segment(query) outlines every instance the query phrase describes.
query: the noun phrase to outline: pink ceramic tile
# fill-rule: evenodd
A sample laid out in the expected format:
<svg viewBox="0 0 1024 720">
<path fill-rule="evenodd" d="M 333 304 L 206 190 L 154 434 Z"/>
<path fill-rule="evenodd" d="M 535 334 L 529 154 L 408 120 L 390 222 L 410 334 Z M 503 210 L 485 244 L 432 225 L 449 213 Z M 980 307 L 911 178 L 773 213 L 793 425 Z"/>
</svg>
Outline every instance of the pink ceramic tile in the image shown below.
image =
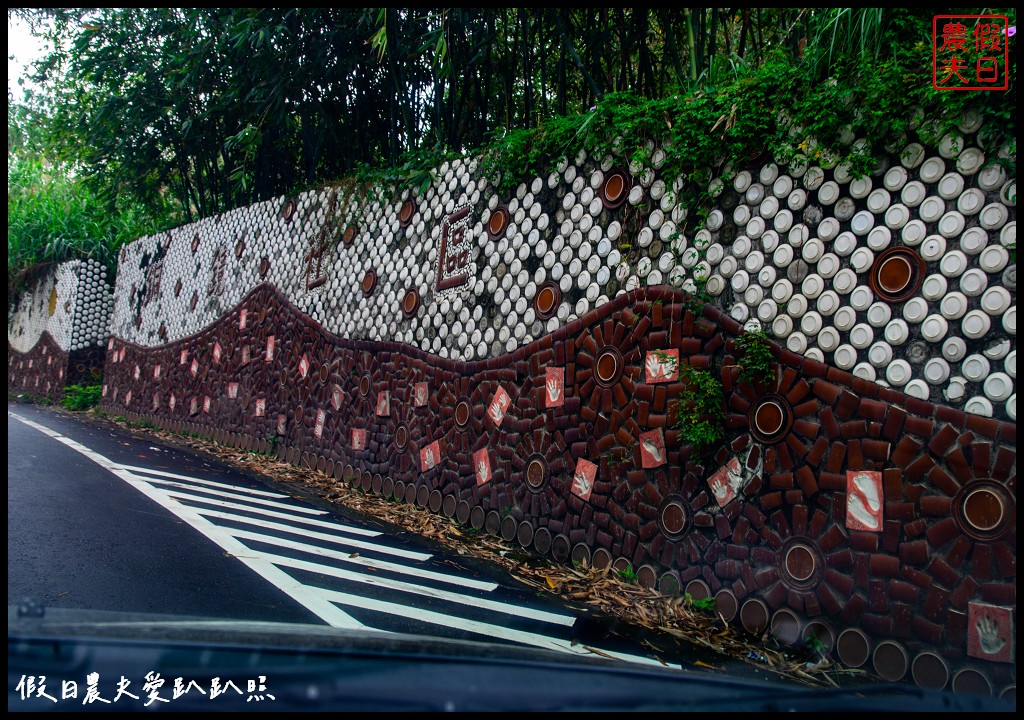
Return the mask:
<svg viewBox="0 0 1024 720">
<path fill-rule="evenodd" d="M 264 398 L 257 398 L 255 402 L 255 417 L 262 417 L 265 415 L 266 401 Z"/>
<path fill-rule="evenodd" d="M 365 429 L 357 428 L 353 428 L 351 431 L 351 444 L 353 449 L 358 451 L 365 450 L 367 443 L 367 433 Z"/>
<path fill-rule="evenodd" d="M 105 383 L 102 387 L 102 396 L 105 398 L 108 392 L 108 387 Z"/>
<path fill-rule="evenodd" d="M 652 350 L 646 352 L 645 365 L 646 380 L 647 384 L 674 382 L 678 380 L 679 374 L 679 350 L 675 348 Z"/>
<path fill-rule="evenodd" d="M 317 414 L 314 429 L 314 435 L 319 440 L 322 436 L 326 417 L 325 410 L 319 409 Z"/>
<path fill-rule="evenodd" d="M 343 393 L 342 388 L 336 384 L 332 386 L 331 402 L 332 406 L 336 411 L 340 410 L 343 400 Z"/>
<path fill-rule="evenodd" d="M 277 420 L 277 436 L 284 436 L 286 432 L 287 424 L 287 416 L 284 414 L 279 414 Z"/>
<path fill-rule="evenodd" d="M 199 407 L 198 402 L 198 398 L 194 397 L 190 399 L 190 414 L 193 415 L 197 414 Z"/>
<path fill-rule="evenodd" d="M 377 416 L 386 416 L 390 414 L 390 400 L 389 391 L 384 391 L 378 392 L 378 396 L 375 411 Z"/>
<path fill-rule="evenodd" d="M 511 401 L 510 397 L 503 387 L 499 386 L 488 408 L 488 416 L 496 427 L 500 427 L 504 418 Z"/>
<path fill-rule="evenodd" d="M 193 359 L 190 366 L 190 372 L 193 377 L 197 376 L 199 368 L 198 362 L 194 359 Z"/>
<path fill-rule="evenodd" d="M 303 379 L 307 377 L 308 372 L 310 365 L 309 361 L 305 353 L 300 360 L 298 368 Z"/>
<path fill-rule="evenodd" d="M 439 441 L 435 441 L 420 451 L 421 463 L 421 471 L 425 472 L 432 469 L 438 465 L 441 459 Z"/>
<path fill-rule="evenodd" d="M 847 482 L 846 525 L 847 529 L 874 532 L 881 532 L 883 525 L 883 510 L 882 473 L 874 471 L 847 471 Z"/>
<path fill-rule="evenodd" d="M 592 492 L 598 469 L 597 465 L 585 459 L 581 458 L 577 461 L 576 469 L 573 478 L 573 483 L 570 492 L 587 502 Z"/>
<path fill-rule="evenodd" d="M 209 414 L 211 407 L 211 400 L 209 396 L 204 396 L 203 403 L 203 409 L 204 413 Z"/>
<path fill-rule="evenodd" d="M 227 388 L 227 393 L 229 398 L 233 399 L 237 398 L 238 391 L 239 385 L 237 382 L 229 382 Z"/>
<path fill-rule="evenodd" d="M 708 484 L 719 506 L 723 507 L 736 497 L 737 492 L 744 484 L 741 466 L 739 460 L 733 456 L 725 465 L 718 468 L 708 479 Z"/>
<path fill-rule="evenodd" d="M 153 376 L 155 380 L 160 378 L 161 370 L 161 366 L 162 365 L 158 364 L 154 366 L 154 372 Z"/>
<path fill-rule="evenodd" d="M 556 407 L 562 407 L 564 404 L 564 368 L 560 367 L 547 367 L 546 372 L 545 395 L 545 407 L 549 408 Z"/>
<path fill-rule="evenodd" d="M 473 454 L 473 463 L 476 480 L 478 486 L 483 485 L 490 481 L 492 477 L 491 467 L 487 448 L 482 448 Z"/>
<path fill-rule="evenodd" d="M 242 358 L 241 363 L 243 366 L 248 364 L 251 358 L 250 355 L 250 349 L 248 345 L 242 346 Z"/>
<path fill-rule="evenodd" d="M 183 349 L 180 354 L 180 360 L 179 364 L 183 365 L 186 364 L 188 357 L 188 349 Z"/>
<path fill-rule="evenodd" d="M 274 356 L 275 340 L 275 336 L 271 335 L 272 336 L 268 336 L 267 341 L 265 356 L 266 362 L 271 362 Z"/>
<path fill-rule="evenodd" d="M 154 410 L 158 409 L 159 405 L 159 394 L 158 392 L 153 394 L 152 400 L 152 404 L 153 410 Z"/>
<path fill-rule="evenodd" d="M 659 428 L 639 435 L 641 456 L 641 463 L 643 468 L 652 468 L 660 466 L 667 462 L 667 454 L 662 430 Z"/>
<path fill-rule="evenodd" d="M 219 363 L 222 357 L 222 350 L 221 346 L 218 341 L 214 346 L 213 351 L 213 358 L 215 363 Z"/>
<path fill-rule="evenodd" d="M 133 374 L 134 375 L 134 379 L 138 380 L 140 376 L 141 373 L 140 368 L 137 364 L 136 366 L 135 364 Z"/>
<path fill-rule="evenodd" d="M 124 401 L 126 405 L 130 404 L 132 395 L 131 390 L 130 390 L 126 393 L 125 397 L 125 401 Z M 37 386 L 38 384 L 38 379 L 37 381 Z"/>
<path fill-rule="evenodd" d="M 970 602 L 969 607 L 968 636 L 967 641 L 969 656 L 993 662 L 1013 662 L 1013 627 L 1012 612 L 1010 608 Z"/>
<path fill-rule="evenodd" d="M 123 362 L 125 356 L 126 350 L 125 346 L 124 348 L 123 346 L 120 352 L 120 362 Z"/>
<path fill-rule="evenodd" d="M 113 349 L 114 341 L 113 337 L 108 340 L 108 351 Z"/>
<path fill-rule="evenodd" d="M 428 382 L 415 382 L 414 399 L 414 407 L 421 407 L 426 406 L 428 399 Z"/>
<path fill-rule="evenodd" d="M 174 411 L 176 407 L 176 398 L 173 392 L 170 396 L 168 403 L 171 410 Z"/>
<path fill-rule="evenodd" d="M 247 309 L 243 308 L 240 312 L 239 321 L 239 329 L 243 331 L 246 327 L 247 321 Z"/>
</svg>

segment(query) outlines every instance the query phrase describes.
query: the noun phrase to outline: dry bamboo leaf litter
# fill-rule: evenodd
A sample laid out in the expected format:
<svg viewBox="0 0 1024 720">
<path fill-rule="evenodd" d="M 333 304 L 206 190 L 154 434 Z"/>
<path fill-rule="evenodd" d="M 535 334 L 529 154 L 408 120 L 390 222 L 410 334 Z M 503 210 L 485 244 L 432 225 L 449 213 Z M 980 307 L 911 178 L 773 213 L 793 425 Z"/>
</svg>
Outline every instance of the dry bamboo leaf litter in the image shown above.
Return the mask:
<svg viewBox="0 0 1024 720">
<path fill-rule="evenodd" d="M 826 658 L 810 664 L 805 658 L 788 656 L 769 634 L 755 639 L 727 624 L 722 616 L 697 609 L 680 596 L 668 597 L 644 588 L 610 568 L 599 570 L 585 565 L 565 566 L 525 553 L 515 545 L 417 506 L 370 494 L 316 470 L 295 467 L 270 456 L 251 453 L 240 455 L 237 449 L 202 439 L 150 428 L 139 428 L 107 416 L 106 420 L 134 432 L 161 439 L 171 445 L 197 450 L 241 469 L 256 472 L 278 482 L 299 486 L 324 500 L 373 517 L 417 535 L 436 541 L 457 553 L 503 566 L 511 578 L 542 593 L 558 597 L 579 609 L 651 632 L 666 644 L 682 642 L 697 645 L 799 682 L 820 687 L 838 687 L 837 678 L 867 679 L 871 675 L 863 670 L 844 668 Z M 642 643 L 656 653 L 665 651 L 642 639 Z M 699 660 L 695 666 L 722 670 Z M 582 646 L 595 654 L 608 656 L 595 648 Z"/>
</svg>

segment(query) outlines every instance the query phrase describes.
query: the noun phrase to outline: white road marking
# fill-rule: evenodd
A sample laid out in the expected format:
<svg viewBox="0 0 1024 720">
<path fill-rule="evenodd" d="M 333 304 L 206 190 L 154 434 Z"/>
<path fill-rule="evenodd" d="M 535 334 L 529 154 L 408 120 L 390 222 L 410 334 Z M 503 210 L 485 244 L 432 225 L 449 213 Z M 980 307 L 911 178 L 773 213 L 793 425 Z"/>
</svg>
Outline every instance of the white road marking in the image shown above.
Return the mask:
<svg viewBox="0 0 1024 720">
<path fill-rule="evenodd" d="M 174 490 L 163 491 L 169 496 L 229 509 L 253 513 L 269 517 L 273 517 L 316 527 L 321 527 L 366 537 L 379 537 L 382 533 L 306 517 L 299 517 L 276 511 L 234 503 L 206 497 L 194 495 Z"/>
<path fill-rule="evenodd" d="M 572 626 L 576 620 L 575 616 L 561 614 L 482 598 L 469 596 L 459 593 L 351 571 L 340 568 L 283 556 L 261 553 L 263 558 L 277 565 L 382 587 L 401 592 L 406 592 L 497 612 L 543 622 L 567 626 Z M 414 611 L 413 615 L 414 619 L 419 611 Z"/>
<path fill-rule="evenodd" d="M 211 517 L 253 525 L 267 529 L 302 535 L 303 537 L 322 540 L 341 545 L 404 558 L 413 561 L 421 562 L 429 560 L 433 555 L 358 540 L 303 528 L 220 511 L 195 507 L 190 508 L 206 517 Z"/>
<path fill-rule="evenodd" d="M 572 654 L 593 656 L 581 645 L 572 645 L 569 641 L 483 622 L 456 617 L 420 608 L 414 608 L 385 601 L 321 588 L 321 593 L 324 598 L 337 603 L 410 619 L 417 621 L 461 630 L 478 634 L 487 637 L 498 638 Z M 601 650 L 612 657 L 633 662 L 663 667 L 662 663 L 652 658 Z"/>
<path fill-rule="evenodd" d="M 147 468 L 121 464 L 121 468 L 137 474 L 171 478 L 189 481 L 190 483 L 208 486 L 226 490 L 233 490 L 255 495 L 273 498 L 289 498 L 288 494 L 277 493 L 240 487 L 180 474 Z"/>
<path fill-rule="evenodd" d="M 365 567 L 417 577 L 479 590 L 490 591 L 499 587 L 496 583 L 457 576 L 360 556 L 353 557 L 352 553 L 336 551 L 314 545 L 249 531 L 225 528 L 234 538 L 260 542 L 307 553 Z"/>
<path fill-rule="evenodd" d="M 207 493 L 216 497 L 221 497 L 273 508 L 277 508 L 310 515 L 328 515 L 327 511 L 305 507 L 247 496 L 237 493 L 205 488 L 174 481 L 139 476 L 129 473 L 143 481 L 161 486 L 165 485 L 202 493 Z"/>
</svg>

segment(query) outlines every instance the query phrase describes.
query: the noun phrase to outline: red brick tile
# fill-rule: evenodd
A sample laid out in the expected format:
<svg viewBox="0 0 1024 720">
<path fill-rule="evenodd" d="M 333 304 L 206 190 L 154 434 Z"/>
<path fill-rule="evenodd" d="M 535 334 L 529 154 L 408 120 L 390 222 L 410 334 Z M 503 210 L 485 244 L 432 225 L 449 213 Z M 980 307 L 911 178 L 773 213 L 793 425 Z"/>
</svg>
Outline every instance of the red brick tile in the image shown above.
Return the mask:
<svg viewBox="0 0 1024 720">
<path fill-rule="evenodd" d="M 966 610 L 968 603 L 974 596 L 979 586 L 971 577 L 966 577 L 955 589 L 950 596 L 950 602 L 952 606 L 962 610 Z"/>
<path fill-rule="evenodd" d="M 820 487 L 826 490 L 845 492 L 847 487 L 847 480 L 844 474 L 822 471 L 818 477 Z"/>
<path fill-rule="evenodd" d="M 897 468 L 889 468 L 883 471 L 883 487 L 885 499 L 892 501 L 900 500 L 903 496 L 902 487 L 903 472 Z"/>
<path fill-rule="evenodd" d="M 905 477 L 913 481 L 918 481 L 925 477 L 936 465 L 929 455 L 921 455 L 904 468 Z"/>
<path fill-rule="evenodd" d="M 947 588 L 952 588 L 959 584 L 961 576 L 942 559 L 938 557 L 933 557 L 927 568 L 927 572 L 940 583 Z"/>
<path fill-rule="evenodd" d="M 1011 443 L 1015 445 L 1016 439 L 1016 425 L 1013 423 L 1007 423 L 1005 422 L 1000 424 L 999 439 Z"/>
<path fill-rule="evenodd" d="M 890 611 L 889 600 L 886 591 L 886 584 L 884 580 L 878 578 L 874 578 L 869 581 L 868 588 L 868 593 L 869 609 L 875 612 Z"/>
<path fill-rule="evenodd" d="M 830 472 L 837 473 L 843 469 L 843 465 L 846 455 L 846 445 L 840 442 L 836 442 L 831 445 L 825 468 Z"/>
<path fill-rule="evenodd" d="M 922 616 L 916 614 L 912 616 L 910 627 L 915 636 L 920 638 L 934 645 L 940 645 L 944 630 L 943 625 L 929 621 Z"/>
<path fill-rule="evenodd" d="M 905 404 L 908 411 L 915 414 L 927 417 L 929 417 L 933 414 L 935 407 L 932 403 L 908 396 Z"/>
<path fill-rule="evenodd" d="M 1016 585 L 1007 583 L 986 583 L 981 586 L 981 595 L 984 600 L 992 603 L 1006 605 L 1014 605 L 1016 602 Z"/>
<path fill-rule="evenodd" d="M 856 550 L 870 552 L 875 552 L 878 548 L 878 537 L 876 533 L 869 533 L 865 532 L 851 531 L 849 541 L 850 546 Z"/>
<path fill-rule="evenodd" d="M 801 379 L 794 384 L 794 385 L 785 395 L 786 399 L 791 405 L 795 406 L 801 402 L 810 392 L 810 387 L 806 381 Z"/>
<path fill-rule="evenodd" d="M 973 473 L 961 448 L 958 447 L 946 455 L 945 460 L 950 469 L 952 470 L 955 477 L 963 484 L 973 478 Z"/>
<path fill-rule="evenodd" d="M 808 463 L 816 467 L 819 465 L 829 445 L 827 440 L 823 437 L 818 437 L 805 459 Z"/>
<path fill-rule="evenodd" d="M 936 455 L 942 457 L 952 447 L 959 433 L 953 426 L 946 424 L 939 430 L 928 444 L 928 449 Z"/>
<path fill-rule="evenodd" d="M 835 407 L 835 413 L 841 419 L 846 420 L 851 419 L 859 406 L 860 399 L 857 395 L 845 390 L 841 392 L 838 402 Z"/>
<path fill-rule="evenodd" d="M 940 467 L 934 466 L 928 474 L 928 479 L 931 485 L 939 489 L 950 496 L 956 495 L 959 490 L 959 486 L 956 481 Z"/>
<path fill-rule="evenodd" d="M 885 462 L 888 460 L 891 448 L 890 443 L 873 439 L 866 439 L 862 441 L 863 451 L 866 457 L 881 462 Z"/>
<path fill-rule="evenodd" d="M 931 586 L 933 581 L 930 575 L 925 572 L 909 567 L 905 563 L 901 570 L 901 577 L 919 588 L 926 589 Z"/>
<path fill-rule="evenodd" d="M 828 437 L 833 440 L 839 437 L 840 433 L 839 425 L 831 408 L 826 408 L 822 410 L 820 417 L 823 429 Z"/>
<path fill-rule="evenodd" d="M 847 470 L 860 470 L 867 469 L 865 463 L 862 450 L 861 441 L 857 440 L 850 440 L 847 445 Z"/>
<path fill-rule="evenodd" d="M 935 416 L 937 420 L 950 423 L 957 427 L 961 428 L 965 426 L 967 416 L 965 412 L 948 406 L 941 405 L 936 407 Z"/>
<path fill-rule="evenodd" d="M 854 587 L 853 580 L 848 576 L 833 569 L 826 569 L 824 581 L 833 589 L 840 594 L 840 597 L 847 598 L 853 593 Z M 852 555 L 850 555 L 849 562 L 842 567 L 852 567 Z"/>
<path fill-rule="evenodd" d="M 901 580 L 895 579 L 889 582 L 889 595 L 895 600 L 912 604 L 916 604 L 920 596 L 920 590 L 911 584 Z"/>
<path fill-rule="evenodd" d="M 775 448 L 779 466 L 783 470 L 791 470 L 794 466 L 794 462 L 786 444 L 778 444 Z"/>
<path fill-rule="evenodd" d="M 796 472 L 796 479 L 807 498 L 811 497 L 817 493 L 818 489 L 814 473 L 808 466 L 805 465 L 798 468 Z"/>
<path fill-rule="evenodd" d="M 949 599 L 949 591 L 943 589 L 933 585 L 927 592 L 923 608 L 924 615 L 929 619 L 935 621 L 940 621 L 944 618 Z"/>
<path fill-rule="evenodd" d="M 900 408 L 890 405 L 885 418 L 882 431 L 882 435 L 889 439 L 894 441 L 899 438 L 905 421 L 907 417 L 907 413 Z"/>
<path fill-rule="evenodd" d="M 832 405 L 837 399 L 841 391 L 841 388 L 831 383 L 818 379 L 811 385 L 813 394 L 827 404 Z"/>
<path fill-rule="evenodd" d="M 915 458 L 922 447 L 921 443 L 908 436 L 904 436 L 897 444 L 892 454 L 892 461 L 894 465 L 905 468 Z"/>
<path fill-rule="evenodd" d="M 946 518 L 928 528 L 926 535 L 932 547 L 937 549 L 944 546 L 959 534 L 959 530 L 952 518 Z"/>
<path fill-rule="evenodd" d="M 908 415 L 904 426 L 905 432 L 928 439 L 933 438 L 934 428 L 934 424 L 932 420 L 912 415 Z"/>
<path fill-rule="evenodd" d="M 866 436 L 867 432 L 867 423 L 863 420 L 853 420 L 844 422 L 840 426 L 840 435 L 844 440 L 848 440 L 852 438 L 860 438 Z"/>
<path fill-rule="evenodd" d="M 877 398 L 880 386 L 871 381 L 855 376 L 853 380 L 853 387 L 854 391 L 863 396 L 871 398 Z"/>
<path fill-rule="evenodd" d="M 885 503 L 885 517 L 895 520 L 899 520 L 905 522 L 912 520 L 915 516 L 916 512 L 916 507 L 913 503 L 905 502 L 894 502 L 890 501 Z"/>
<path fill-rule="evenodd" d="M 793 408 L 793 414 L 799 418 L 806 417 L 814 417 L 818 415 L 819 407 L 819 403 L 816 399 L 812 398 L 800 403 Z"/>
<path fill-rule="evenodd" d="M 1015 556 L 1014 552 L 1007 543 L 1003 542 L 993 544 L 992 548 L 996 561 L 997 569 L 1001 577 L 1007 579 L 1015 577 Z"/>
<path fill-rule="evenodd" d="M 863 418 L 880 422 L 885 418 L 887 407 L 886 403 L 865 398 L 862 398 L 858 409 L 858 414 Z"/>
<path fill-rule="evenodd" d="M 805 357 L 801 370 L 806 375 L 813 378 L 821 378 L 826 376 L 828 367 L 825 364 L 813 359 Z"/>
<path fill-rule="evenodd" d="M 1002 480 L 1006 480 L 1015 462 L 1015 450 L 1001 446 L 997 453 L 993 470 L 992 477 L 996 479 Z"/>
<path fill-rule="evenodd" d="M 835 383 L 848 387 L 852 386 L 853 377 L 851 373 L 834 367 L 829 367 L 826 376 L 829 381 Z"/>
<path fill-rule="evenodd" d="M 879 553 L 871 554 L 870 561 L 870 570 L 872 575 L 876 577 L 884 577 L 895 578 L 899 577 L 899 560 L 895 557 Z"/>
<path fill-rule="evenodd" d="M 930 496 L 926 496 L 921 499 L 920 503 L 922 514 L 932 516 L 948 517 L 951 509 L 951 501 L 948 497 Z"/>
<path fill-rule="evenodd" d="M 967 427 L 979 434 L 990 439 L 995 439 L 999 436 L 1000 422 L 992 418 L 969 414 L 966 423 Z"/>
<path fill-rule="evenodd" d="M 954 542 L 946 556 L 946 560 L 953 568 L 958 568 L 962 565 L 973 545 L 973 542 L 965 536 L 960 536 Z"/>
</svg>

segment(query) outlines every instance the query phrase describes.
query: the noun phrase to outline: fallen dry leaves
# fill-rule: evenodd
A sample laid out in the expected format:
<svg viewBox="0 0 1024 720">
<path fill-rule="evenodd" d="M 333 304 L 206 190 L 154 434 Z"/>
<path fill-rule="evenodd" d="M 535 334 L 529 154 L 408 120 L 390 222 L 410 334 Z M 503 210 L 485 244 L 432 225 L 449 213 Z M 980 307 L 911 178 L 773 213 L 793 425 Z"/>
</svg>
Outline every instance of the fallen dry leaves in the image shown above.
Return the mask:
<svg viewBox="0 0 1024 720">
<path fill-rule="evenodd" d="M 723 617 L 695 607 L 683 597 L 668 597 L 637 584 L 633 578 L 620 576 L 614 569 L 564 565 L 525 553 L 519 546 L 420 507 L 374 495 L 315 470 L 295 467 L 274 457 L 243 451 L 206 440 L 151 428 L 142 428 L 107 417 L 110 421 L 179 446 L 183 445 L 217 457 L 226 463 L 267 476 L 276 481 L 301 487 L 328 501 L 384 521 L 422 537 L 437 541 L 459 555 L 475 557 L 504 567 L 512 578 L 540 593 L 556 596 L 596 616 L 614 619 L 629 626 L 631 635 L 642 634 L 662 646 L 658 647 L 645 638 L 639 641 L 653 650 L 652 656 L 665 663 L 657 654 L 671 649 L 673 642 L 696 645 L 732 659 L 740 660 L 799 682 L 820 687 L 838 686 L 837 679 L 869 679 L 864 671 L 845 668 L 825 658 L 811 663 L 811 656 L 780 647 L 768 633 L 758 639 L 727 623 Z M 699 660 L 693 665 L 718 670 L 723 669 Z M 596 654 L 604 655 L 599 649 L 587 648 Z"/>
</svg>

